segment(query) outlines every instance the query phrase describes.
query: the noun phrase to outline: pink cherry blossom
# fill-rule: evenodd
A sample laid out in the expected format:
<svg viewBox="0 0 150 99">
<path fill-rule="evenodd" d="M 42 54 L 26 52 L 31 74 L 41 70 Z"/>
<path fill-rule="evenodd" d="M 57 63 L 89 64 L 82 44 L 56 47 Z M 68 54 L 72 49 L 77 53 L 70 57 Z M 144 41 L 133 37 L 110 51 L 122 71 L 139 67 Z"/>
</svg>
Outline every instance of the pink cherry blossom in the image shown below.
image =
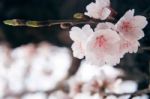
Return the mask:
<svg viewBox="0 0 150 99">
<path fill-rule="evenodd" d="M 120 19 L 116 25 L 116 29 L 119 33 L 124 39 L 132 41 L 133 40 L 138 40 L 142 38 L 143 36 L 144 38 L 144 33 L 142 29 L 146 26 L 148 22 L 147 21 L 145 17 L 143 16 L 141 16 L 137 15 L 139 16 L 134 16 L 134 10 L 130 10 L 126 12 L 124 16 Z"/>
<path fill-rule="evenodd" d="M 84 57 L 85 53 L 85 46 L 88 38 L 92 33 L 93 35 L 93 31 L 91 27 L 89 26 L 91 25 L 86 25 L 82 27 L 82 29 L 78 27 L 72 27 L 71 31 L 70 32 L 70 37 L 74 42 L 72 46 L 73 52 L 74 57 L 76 57 L 80 59 Z"/>
<path fill-rule="evenodd" d="M 86 8 L 87 12 L 85 12 L 85 16 L 86 15 L 93 18 L 98 19 L 104 20 L 107 19 L 111 12 L 111 10 L 109 8 L 110 4 L 110 0 L 96 0 L 95 4 L 94 2 L 93 2 L 88 5 L 87 6 Z"/>
<path fill-rule="evenodd" d="M 127 52 L 132 53 L 136 53 L 138 50 L 138 48 L 140 45 L 139 41 L 135 40 L 131 41 L 133 42 L 130 41 L 130 42 L 122 38 L 120 42 L 120 49 L 119 54 L 120 52 L 120 57 L 123 57 L 125 53 L 129 53 Z"/>
<path fill-rule="evenodd" d="M 120 36 L 117 33 L 117 32 L 110 29 L 105 29 L 101 30 L 103 29 L 100 30 L 95 32 L 95 34 L 91 36 L 88 40 L 88 42 L 86 48 L 86 60 L 95 65 L 102 65 L 106 64 L 115 65 L 120 62 L 120 58 L 117 53 L 119 53 L 119 44 L 118 44 L 120 40 Z"/>
</svg>

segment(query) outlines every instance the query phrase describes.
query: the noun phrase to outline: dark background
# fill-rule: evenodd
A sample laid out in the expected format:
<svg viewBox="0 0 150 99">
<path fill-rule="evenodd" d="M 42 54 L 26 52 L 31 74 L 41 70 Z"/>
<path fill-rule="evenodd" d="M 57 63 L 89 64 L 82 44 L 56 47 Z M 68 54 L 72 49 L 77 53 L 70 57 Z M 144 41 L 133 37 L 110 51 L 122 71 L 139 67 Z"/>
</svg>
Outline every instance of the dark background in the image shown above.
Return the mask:
<svg viewBox="0 0 150 99">
<path fill-rule="evenodd" d="M 87 4 L 95 0 L 0 0 L 0 41 L 3 43 L 8 43 L 10 46 L 14 48 L 19 46 L 23 44 L 34 43 L 38 43 L 42 41 L 47 41 L 51 43 L 55 44 L 59 46 L 65 46 L 70 47 L 72 42 L 69 38 L 68 31 L 69 30 L 63 30 L 58 27 L 60 26 L 54 26 L 49 28 L 47 27 L 41 28 L 19 27 L 15 27 L 7 26 L 2 23 L 3 20 L 7 19 L 11 19 L 15 18 L 31 20 L 46 20 L 50 19 L 54 20 L 65 19 L 72 19 L 73 14 L 77 12 L 85 12 L 85 8 Z M 126 55 L 124 59 L 122 59 L 121 64 L 117 66 L 124 68 L 124 70 L 126 70 L 128 75 L 132 78 L 132 76 L 137 76 L 137 72 L 139 73 L 138 76 L 146 74 L 146 75 L 150 75 L 149 71 L 150 55 L 149 51 L 143 51 L 143 52 L 136 54 L 134 54 Z M 132 9 L 134 8 L 136 13 L 137 14 L 146 16 L 148 19 L 148 21 L 150 21 L 148 17 L 150 17 L 150 0 L 111 0 L 112 4 L 112 8 L 116 10 L 118 14 L 117 13 L 116 19 L 119 19 L 127 10 Z M 149 23 L 145 29 L 144 28 L 145 33 L 145 37 L 141 40 L 140 39 L 141 46 L 150 46 L 150 27 Z M 149 82 L 145 76 L 141 76 L 139 84 L 140 84 L 140 89 L 147 87 Z M 135 65 L 136 67 L 138 69 L 135 69 Z"/>
</svg>

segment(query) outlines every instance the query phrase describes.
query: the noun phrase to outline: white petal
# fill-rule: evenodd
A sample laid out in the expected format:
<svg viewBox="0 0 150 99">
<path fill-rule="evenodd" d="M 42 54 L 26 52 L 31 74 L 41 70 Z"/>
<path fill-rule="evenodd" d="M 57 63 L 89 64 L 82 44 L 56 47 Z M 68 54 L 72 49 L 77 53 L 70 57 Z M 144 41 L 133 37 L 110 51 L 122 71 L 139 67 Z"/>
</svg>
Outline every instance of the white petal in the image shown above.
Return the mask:
<svg viewBox="0 0 150 99">
<path fill-rule="evenodd" d="M 83 13 L 86 15 L 93 18 L 98 19 L 104 20 L 109 16 L 111 12 L 110 9 L 107 8 L 110 6 L 110 1 L 108 0 L 96 0 L 96 1 L 94 4 L 93 2 L 88 5 L 87 6 L 86 8 L 87 12 Z"/>
<path fill-rule="evenodd" d="M 82 43 L 76 42 L 72 44 L 73 56 L 78 58 L 81 59 L 84 57 L 84 50 L 82 45 L 80 44 Z"/>
<path fill-rule="evenodd" d="M 93 29 L 89 26 L 91 25 L 84 25 L 82 28 L 83 33 L 80 35 L 84 38 L 81 39 L 85 41 L 89 36 L 93 34 Z"/>
<path fill-rule="evenodd" d="M 70 38 L 75 41 L 76 40 L 80 41 L 80 36 L 82 32 L 82 30 L 78 27 L 72 27 L 70 33 L 69 31 L 70 35 Z"/>
<path fill-rule="evenodd" d="M 111 12 L 111 10 L 107 8 L 104 8 L 101 13 L 100 19 L 103 20 L 107 19 L 109 16 Z"/>
</svg>

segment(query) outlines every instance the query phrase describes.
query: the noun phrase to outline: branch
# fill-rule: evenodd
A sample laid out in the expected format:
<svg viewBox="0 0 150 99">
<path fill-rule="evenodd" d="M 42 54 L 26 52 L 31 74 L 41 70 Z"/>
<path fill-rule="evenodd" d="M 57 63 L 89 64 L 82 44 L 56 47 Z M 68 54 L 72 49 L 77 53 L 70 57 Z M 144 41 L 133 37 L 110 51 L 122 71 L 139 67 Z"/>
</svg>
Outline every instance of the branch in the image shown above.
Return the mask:
<svg viewBox="0 0 150 99">
<path fill-rule="evenodd" d="M 96 24 L 100 22 L 104 22 L 103 21 L 97 20 L 88 20 L 90 19 L 86 20 L 76 20 L 78 19 L 74 20 L 54 20 L 40 21 L 28 20 L 16 19 L 12 19 L 10 20 L 4 20 L 3 23 L 7 25 L 14 26 L 20 26 L 35 27 L 50 27 L 56 25 L 61 25 L 69 27 L 82 24 Z"/>
</svg>

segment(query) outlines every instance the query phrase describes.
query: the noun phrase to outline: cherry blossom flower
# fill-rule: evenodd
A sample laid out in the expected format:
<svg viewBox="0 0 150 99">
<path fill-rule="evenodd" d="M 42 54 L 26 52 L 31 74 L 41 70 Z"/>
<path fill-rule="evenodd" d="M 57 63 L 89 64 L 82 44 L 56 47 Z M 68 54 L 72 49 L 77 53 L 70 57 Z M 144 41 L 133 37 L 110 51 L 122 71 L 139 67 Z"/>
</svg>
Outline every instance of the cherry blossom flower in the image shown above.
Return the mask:
<svg viewBox="0 0 150 99">
<path fill-rule="evenodd" d="M 119 50 L 119 46 L 118 42 L 120 41 L 120 37 L 117 33 L 117 32 L 110 29 L 102 29 L 98 31 L 95 31 L 95 34 L 91 36 L 90 37 L 88 40 L 86 48 L 86 60 L 90 62 L 89 63 L 96 65 L 101 65 L 99 66 L 106 64 L 115 65 L 120 62 L 120 57 L 118 55 Z"/>
<path fill-rule="evenodd" d="M 87 93 L 92 92 L 96 93 L 100 91 L 98 90 L 105 88 L 103 87 L 108 87 L 108 89 L 110 89 L 115 88 L 111 86 L 116 86 L 120 84 L 115 83 L 119 81 L 115 80 L 118 78 L 116 77 L 123 75 L 123 72 L 121 70 L 108 65 L 106 65 L 102 67 L 97 66 L 88 64 L 88 62 L 86 61 L 82 61 L 81 65 L 77 73 L 70 79 L 69 78 L 68 84 L 69 82 L 70 95 L 71 97 L 75 96 L 80 93 Z M 73 91 L 73 95 L 72 93 Z"/>
<path fill-rule="evenodd" d="M 123 75 L 123 72 L 121 70 L 108 65 L 106 65 L 102 67 L 97 66 L 88 64 L 86 61 L 82 61 L 81 65 L 78 72 L 74 75 L 75 76 L 71 79 L 72 83 L 70 83 L 70 87 L 74 87 L 81 82 L 80 84 L 79 91 L 75 94 L 71 96 L 74 99 L 93 99 L 97 98 L 99 99 L 103 99 L 103 97 L 102 97 L 104 93 L 116 93 L 120 94 L 127 93 L 132 93 L 136 91 L 138 87 L 138 85 L 135 81 L 129 80 L 125 80 L 125 81 L 117 77 Z M 127 99 L 131 96 L 129 95 L 127 95 L 118 97 L 111 95 L 113 96 L 107 96 L 106 99 Z M 144 99 L 148 99 L 145 95 Z M 92 79 L 87 79 L 89 78 L 86 76 L 88 76 Z M 74 90 L 76 90 L 75 88 Z M 86 75 L 87 74 L 89 75 Z M 71 90 L 72 92 L 72 89 Z M 92 93 L 94 94 L 91 94 Z"/>
<path fill-rule="evenodd" d="M 85 55 L 85 48 L 88 37 L 92 34 L 93 34 L 93 31 L 91 27 L 89 26 L 91 25 L 86 25 L 81 28 L 83 29 L 81 29 L 78 27 L 72 27 L 71 31 L 70 32 L 70 37 L 74 42 L 72 46 L 73 52 L 74 57 L 76 57 L 80 59 L 82 59 Z"/>
<path fill-rule="evenodd" d="M 130 10 L 128 11 L 127 11 L 123 17 L 118 21 L 116 25 L 116 29 L 119 33 L 124 39 L 132 41 L 133 40 L 138 40 L 142 38 L 143 36 L 144 38 L 144 33 L 142 29 L 146 26 L 148 22 L 147 21 L 145 17 L 143 16 L 137 15 L 139 16 L 134 16 L 134 10 Z"/>
<path fill-rule="evenodd" d="M 110 0 L 96 0 L 95 4 L 94 2 L 93 2 L 88 5 L 87 6 L 86 8 L 87 12 L 85 12 L 85 16 L 86 15 L 93 18 L 98 19 L 104 20 L 107 19 L 111 12 L 111 10 L 109 8 L 110 4 Z"/>
</svg>

